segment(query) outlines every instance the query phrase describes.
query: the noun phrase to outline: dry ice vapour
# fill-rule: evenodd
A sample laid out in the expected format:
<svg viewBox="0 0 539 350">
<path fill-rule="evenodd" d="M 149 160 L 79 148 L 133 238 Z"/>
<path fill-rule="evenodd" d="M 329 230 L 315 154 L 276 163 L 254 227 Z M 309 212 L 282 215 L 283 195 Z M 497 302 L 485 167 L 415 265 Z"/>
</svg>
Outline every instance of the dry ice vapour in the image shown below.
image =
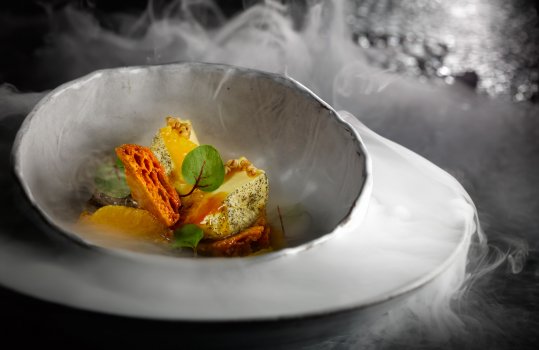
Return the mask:
<svg viewBox="0 0 539 350">
<path fill-rule="evenodd" d="M 40 64 L 36 68 L 43 76 L 54 77 L 61 83 L 97 69 L 128 65 L 155 64 L 179 61 L 199 61 L 237 65 L 288 75 L 302 83 L 338 110 L 349 112 L 374 131 L 411 149 L 441 167 L 455 177 L 463 186 L 442 172 L 421 164 L 420 170 L 434 177 L 441 185 L 455 193 L 455 204 L 468 219 L 469 226 L 455 228 L 440 208 L 437 190 L 427 191 L 422 178 L 403 179 L 402 183 L 417 189 L 418 198 L 433 204 L 425 222 L 416 223 L 414 201 L 399 199 L 388 189 L 372 200 L 371 209 L 377 213 L 374 217 L 398 230 L 403 235 L 389 236 L 375 229 L 377 222 L 372 220 L 365 223 L 373 234 L 362 238 L 366 243 L 387 248 L 376 251 L 378 264 L 357 267 L 361 273 L 377 276 L 385 272 L 384 266 L 404 251 L 413 253 L 412 245 L 431 255 L 411 254 L 400 278 L 405 281 L 407 272 L 422 271 L 432 265 L 450 242 L 452 229 L 466 229 L 473 235 L 467 246 L 468 254 L 448 268 L 448 272 L 422 289 L 399 301 L 391 310 L 369 326 L 328 342 L 353 347 L 382 348 L 425 348 L 451 346 L 481 346 L 496 348 L 494 334 L 512 334 L 518 326 L 521 313 L 501 305 L 495 298 L 497 288 L 523 269 L 528 251 L 528 242 L 511 233 L 536 216 L 539 172 L 527 172 L 529 161 L 537 161 L 533 147 L 524 141 L 539 137 L 539 122 L 528 117 L 537 107 L 517 106 L 472 93 L 457 86 L 435 86 L 374 68 L 367 63 L 363 49 L 351 40 L 348 23 L 351 3 L 337 0 L 308 2 L 301 6 L 270 1 L 257 3 L 228 20 L 213 1 L 173 1 L 157 11 L 152 1 L 142 15 L 119 14 L 113 18 L 115 30 L 106 29 L 89 11 L 69 6 L 59 12 L 50 12 L 53 30 L 37 53 Z M 0 118 L 27 113 L 44 93 L 18 93 L 16 88 L 6 84 L 0 87 Z M 395 164 L 414 163 L 417 156 L 387 141 L 393 151 L 385 153 L 379 166 L 391 168 Z M 211 20 L 202 23 L 192 10 L 203 7 Z M 404 166 L 394 171 L 405 177 L 411 171 Z M 421 227 L 425 232 L 410 232 L 409 227 Z M 377 286 L 373 284 L 368 292 L 375 294 Z M 539 229 L 536 225 L 527 229 L 531 231 Z M 526 286 L 518 292 L 527 293 Z M 345 292 L 366 293 L 361 290 Z"/>
</svg>

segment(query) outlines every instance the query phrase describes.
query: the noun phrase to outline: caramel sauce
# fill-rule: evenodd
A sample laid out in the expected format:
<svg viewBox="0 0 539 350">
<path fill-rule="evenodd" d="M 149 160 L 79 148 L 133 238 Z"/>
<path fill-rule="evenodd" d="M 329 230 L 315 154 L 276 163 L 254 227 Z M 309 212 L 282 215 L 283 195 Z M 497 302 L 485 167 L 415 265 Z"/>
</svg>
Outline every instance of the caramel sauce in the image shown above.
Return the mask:
<svg viewBox="0 0 539 350">
<path fill-rule="evenodd" d="M 227 192 L 219 192 L 210 196 L 204 197 L 200 204 L 194 211 L 191 215 L 190 214 L 191 218 L 190 222 L 197 224 L 200 224 L 207 215 L 217 212 L 222 205 L 227 196 Z"/>
</svg>

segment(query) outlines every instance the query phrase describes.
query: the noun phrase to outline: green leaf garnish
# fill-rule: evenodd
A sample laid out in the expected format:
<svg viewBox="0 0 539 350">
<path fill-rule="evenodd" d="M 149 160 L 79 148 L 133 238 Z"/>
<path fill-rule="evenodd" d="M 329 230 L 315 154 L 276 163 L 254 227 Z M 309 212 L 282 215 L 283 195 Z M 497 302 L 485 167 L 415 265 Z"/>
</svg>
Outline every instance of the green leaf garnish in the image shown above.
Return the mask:
<svg viewBox="0 0 539 350">
<path fill-rule="evenodd" d="M 123 171 L 125 171 L 125 167 L 123 163 L 120 159 L 121 158 L 116 157 L 115 164 L 115 166 L 119 169 Z"/>
<path fill-rule="evenodd" d="M 203 230 L 198 226 L 194 224 L 187 224 L 174 231 L 174 240 L 172 244 L 173 248 L 189 248 L 196 249 L 197 245 L 204 235 Z"/>
<path fill-rule="evenodd" d="M 212 145 L 201 145 L 189 152 L 184 159 L 182 165 L 182 176 L 187 183 L 194 185 L 193 190 L 195 187 L 205 192 L 210 192 L 215 190 L 220 187 L 224 180 L 225 172 L 224 166 L 219 152 Z"/>
<path fill-rule="evenodd" d="M 120 160 L 117 158 L 114 160 L 110 159 L 102 163 L 97 169 L 94 179 L 95 186 L 97 191 L 114 198 L 122 198 L 127 197 L 130 193 L 130 189 L 126 182 L 125 171 L 124 167 Z"/>
</svg>

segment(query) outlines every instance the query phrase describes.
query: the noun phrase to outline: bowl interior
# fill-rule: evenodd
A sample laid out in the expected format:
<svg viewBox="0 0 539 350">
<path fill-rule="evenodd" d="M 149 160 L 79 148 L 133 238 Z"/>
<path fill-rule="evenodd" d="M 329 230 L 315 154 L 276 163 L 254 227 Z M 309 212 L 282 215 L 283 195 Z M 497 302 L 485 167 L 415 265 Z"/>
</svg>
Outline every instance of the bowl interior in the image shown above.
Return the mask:
<svg viewBox="0 0 539 350">
<path fill-rule="evenodd" d="M 122 143 L 136 143 L 149 145 L 154 134 L 162 125 L 167 114 L 191 120 L 201 143 L 214 145 L 221 153 L 224 160 L 246 155 L 257 167 L 267 170 L 270 186 L 270 199 L 267 210 L 270 223 L 280 225 L 277 206 L 281 209 L 288 247 L 298 246 L 328 234 L 347 216 L 361 192 L 364 180 L 365 158 L 359 140 L 348 124 L 344 123 L 332 109 L 294 81 L 280 76 L 227 66 L 203 64 L 177 64 L 161 66 L 125 68 L 99 71 L 56 89 L 37 106 L 21 128 L 14 152 L 16 172 L 31 200 L 49 222 L 70 234 L 81 237 L 74 225 L 91 194 L 93 174 L 99 159 Z M 106 246 L 108 242 L 97 242 Z M 84 236 L 85 241 L 93 240 Z"/>
</svg>

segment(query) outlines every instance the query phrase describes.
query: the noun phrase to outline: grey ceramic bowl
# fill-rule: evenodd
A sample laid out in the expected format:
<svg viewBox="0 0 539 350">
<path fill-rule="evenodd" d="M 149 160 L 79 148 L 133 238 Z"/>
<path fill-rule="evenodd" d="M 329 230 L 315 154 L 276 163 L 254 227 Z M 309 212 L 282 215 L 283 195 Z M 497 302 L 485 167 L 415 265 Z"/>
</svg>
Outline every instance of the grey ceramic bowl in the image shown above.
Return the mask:
<svg viewBox="0 0 539 350">
<path fill-rule="evenodd" d="M 297 320 L 320 320 L 318 328 L 305 327 L 303 333 L 324 336 L 327 317 L 353 311 L 354 318 L 338 323 L 344 328 L 356 327 L 362 331 L 369 322 L 379 331 L 380 320 L 393 318 L 410 301 L 419 307 L 440 303 L 440 289 L 452 288 L 462 282 L 471 233 L 476 227 L 473 203 L 456 180 L 423 158 L 375 134 L 347 112 L 337 113 L 300 84 L 286 77 L 226 66 L 188 63 L 162 66 L 125 68 L 100 71 L 60 87 L 48 95 L 28 117 L 21 128 L 13 149 L 15 172 L 29 201 L 43 216 L 55 233 L 62 232 L 84 244 L 74 244 L 68 240 L 60 240 L 62 244 L 27 245 L 23 234 L 42 235 L 25 225 L 3 228 L 0 239 L 0 283 L 27 294 L 66 305 L 106 313 L 156 319 L 216 322 L 218 330 L 227 322 L 240 333 L 251 332 L 242 325 L 263 321 L 290 320 L 279 324 L 287 333 L 297 337 Z M 278 204 L 284 212 L 289 248 L 261 256 L 238 259 L 177 257 L 135 253 L 129 250 L 156 253 L 151 246 L 117 248 L 109 242 L 97 242 L 81 237 L 72 226 L 89 194 L 89 185 L 96 158 L 123 142 L 148 143 L 166 114 L 175 114 L 193 121 L 201 142 L 215 144 L 227 158 L 243 154 L 268 171 L 271 189 L 270 215 Z M 369 159 L 359 134 L 369 148 L 376 182 L 373 186 Z M 210 330 L 207 339 L 223 339 Z M 276 322 L 262 327 L 264 331 L 277 326 Z M 197 323 L 203 333 L 209 323 Z M 14 244 L 12 237 L 17 237 L 21 244 Z"/>
<path fill-rule="evenodd" d="M 74 224 L 91 195 L 93 174 L 98 160 L 123 142 L 149 145 L 154 134 L 163 125 L 166 115 L 174 115 L 192 121 L 201 143 L 215 145 L 225 159 L 246 155 L 256 166 L 267 170 L 270 184 L 269 218 L 277 224 L 276 207 L 280 207 L 286 220 L 287 247 L 282 253 L 296 252 L 332 237 L 335 231 L 363 218 L 371 190 L 370 166 L 367 153 L 357 132 L 328 105 L 299 83 L 287 77 L 223 65 L 196 63 L 184 63 L 159 66 L 133 67 L 98 71 L 55 89 L 38 104 L 26 119 L 17 136 L 13 151 L 15 172 L 29 200 L 54 228 L 83 243 L 109 248 L 119 248 L 117 242 L 82 235 Z M 123 243 L 120 248 L 151 253 L 168 253 L 150 245 L 128 244 Z"/>
</svg>

